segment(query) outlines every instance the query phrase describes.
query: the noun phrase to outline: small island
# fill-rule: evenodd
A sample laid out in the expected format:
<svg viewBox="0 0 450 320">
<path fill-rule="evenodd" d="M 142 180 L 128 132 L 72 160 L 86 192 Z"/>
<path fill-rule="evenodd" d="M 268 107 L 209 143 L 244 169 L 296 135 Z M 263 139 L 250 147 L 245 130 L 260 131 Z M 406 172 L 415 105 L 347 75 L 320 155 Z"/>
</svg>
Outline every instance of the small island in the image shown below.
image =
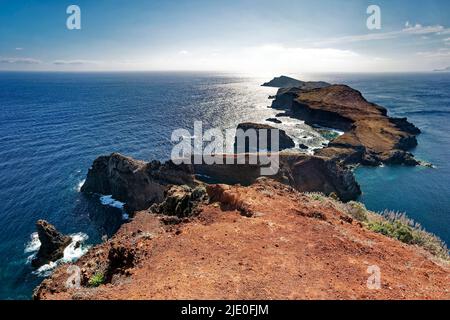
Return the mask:
<svg viewBox="0 0 450 320">
<path fill-rule="evenodd" d="M 445 68 L 439 69 L 435 69 L 434 72 L 450 72 L 450 66 Z"/>
</svg>

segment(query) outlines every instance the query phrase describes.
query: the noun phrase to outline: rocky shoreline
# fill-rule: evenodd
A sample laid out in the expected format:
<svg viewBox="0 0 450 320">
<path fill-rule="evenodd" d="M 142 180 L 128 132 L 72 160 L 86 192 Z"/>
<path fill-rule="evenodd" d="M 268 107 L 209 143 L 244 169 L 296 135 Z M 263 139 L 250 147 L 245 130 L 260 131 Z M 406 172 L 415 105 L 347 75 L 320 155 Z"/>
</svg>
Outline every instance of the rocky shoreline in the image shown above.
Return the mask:
<svg viewBox="0 0 450 320">
<path fill-rule="evenodd" d="M 353 202 L 362 192 L 352 173 L 352 166 L 389 164 L 414 165 L 420 164 L 408 150 L 417 145 L 416 137 L 421 131 L 405 119 L 390 118 L 385 108 L 369 102 L 357 91 L 345 85 L 333 85 L 323 82 L 306 82 L 283 76 L 263 85 L 280 86 L 294 83 L 296 87 L 279 89 L 271 108 L 283 110 L 285 115 L 303 120 L 310 125 L 320 125 L 345 132 L 311 155 L 288 150 L 279 152 L 279 171 L 272 177 L 261 177 L 261 164 L 212 164 L 176 165 L 172 162 L 144 162 L 115 153 L 97 158 L 88 172 L 81 192 L 109 195 L 125 204 L 124 209 L 134 218 L 121 227 L 117 234 L 107 241 L 94 247 L 75 264 L 81 271 L 81 289 L 66 288 L 65 266 L 61 266 L 35 290 L 34 299 L 213 299 L 275 299 L 279 298 L 302 299 L 353 299 L 450 298 L 450 293 L 445 285 L 449 270 L 447 248 L 440 249 L 440 241 L 432 240 L 433 251 L 410 239 L 405 244 L 377 233 L 374 225 L 386 222 L 364 209 L 355 213 Z M 365 282 L 368 262 L 383 268 L 384 282 L 379 291 L 366 290 Z M 282 149 L 293 148 L 293 140 L 281 129 Z M 268 124 L 242 123 L 237 128 L 274 129 Z M 417 237 L 420 232 L 407 225 L 400 226 Z M 223 157 L 237 157 L 232 153 Z"/>
</svg>

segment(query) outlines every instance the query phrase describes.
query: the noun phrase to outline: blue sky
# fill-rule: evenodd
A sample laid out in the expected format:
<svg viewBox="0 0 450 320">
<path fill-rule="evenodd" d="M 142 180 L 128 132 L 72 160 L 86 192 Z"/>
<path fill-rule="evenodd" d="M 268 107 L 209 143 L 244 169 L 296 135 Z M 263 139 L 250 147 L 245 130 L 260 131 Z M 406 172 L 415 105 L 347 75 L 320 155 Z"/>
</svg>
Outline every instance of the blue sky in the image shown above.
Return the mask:
<svg viewBox="0 0 450 320">
<path fill-rule="evenodd" d="M 180 0 L 169 1 L 75 0 L 0 0 L 0 70 L 196 70 L 241 72 L 248 73 L 314 72 L 423 71 L 450 66 L 450 0 L 392 0 L 382 1 L 348 0 L 344 1 L 320 0 L 311 1 L 293 0 L 230 0 L 226 1 Z M 76 3 L 81 9 L 81 30 L 67 30 L 66 25 L 66 7 Z M 366 10 L 371 3 L 381 7 L 382 30 L 369 30 L 366 25 L 367 15 Z"/>
</svg>

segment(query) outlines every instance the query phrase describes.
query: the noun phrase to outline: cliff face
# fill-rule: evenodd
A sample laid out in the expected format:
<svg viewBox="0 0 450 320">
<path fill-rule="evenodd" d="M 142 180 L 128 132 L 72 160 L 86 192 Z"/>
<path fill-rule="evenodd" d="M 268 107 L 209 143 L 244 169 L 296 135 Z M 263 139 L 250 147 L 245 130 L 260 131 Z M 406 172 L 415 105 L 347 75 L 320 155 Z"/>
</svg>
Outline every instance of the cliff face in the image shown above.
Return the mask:
<svg viewBox="0 0 450 320">
<path fill-rule="evenodd" d="M 387 116 L 387 109 L 367 101 L 360 92 L 344 85 L 332 85 L 324 88 L 305 90 L 299 88 L 281 89 L 272 104 L 272 108 L 287 110 L 290 116 L 305 120 L 306 124 L 323 126 L 341 130 L 346 133 L 330 142 L 328 147 L 317 151 L 317 155 L 329 157 L 350 164 L 378 165 L 382 163 L 393 164 L 418 165 L 412 154 L 407 151 L 417 145 L 416 135 L 420 134 L 420 130 L 403 118 L 391 118 Z"/>
<path fill-rule="evenodd" d="M 434 259 L 422 249 L 402 243 L 371 231 L 355 218 L 345 204 L 319 195 L 302 194 L 292 188 L 269 179 L 260 179 L 249 187 L 218 185 L 206 185 L 207 197 L 192 204 L 194 215 L 181 211 L 181 218 L 170 217 L 145 211 L 138 212 L 133 221 L 124 225 L 112 239 L 93 248 L 75 264 L 81 271 L 81 288 L 66 288 L 68 265 L 62 265 L 36 289 L 34 299 L 429 299 L 449 299 L 448 276 L 450 270 L 448 264 Z M 172 198 L 164 208 L 173 208 L 185 202 L 186 196 L 192 200 L 192 192 L 187 188 L 174 190 L 167 195 Z M 370 289 L 372 270 L 380 270 L 379 287 Z"/>
<path fill-rule="evenodd" d="M 171 185 L 187 185 L 192 187 L 197 184 L 197 180 L 207 182 L 250 185 L 261 176 L 261 167 L 266 165 L 257 164 L 251 165 L 247 159 L 246 164 L 237 164 L 227 165 L 227 157 L 236 158 L 236 155 L 228 155 L 224 156 L 223 164 L 176 165 L 169 161 L 163 164 L 157 161 L 148 162 L 140 161 L 115 153 L 108 156 L 101 156 L 96 159 L 88 172 L 87 178 L 81 189 L 82 192 L 110 195 L 115 199 L 124 202 L 126 211 L 132 214 L 136 211 L 148 209 L 151 205 L 160 203 L 164 198 L 165 193 Z M 356 199 L 360 193 L 360 189 L 351 171 L 335 162 L 326 158 L 295 153 L 279 153 L 279 160 L 280 170 L 271 178 L 304 192 L 321 192 L 325 194 L 334 193 L 344 201 Z"/>
<path fill-rule="evenodd" d="M 107 156 L 102 156 L 96 159 L 89 171 L 85 182 L 81 189 L 82 192 L 89 193 L 96 193 L 106 195 L 111 195 L 115 199 L 125 203 L 125 209 L 130 213 L 139 210 L 147 209 L 151 204 L 162 202 L 167 185 L 180 184 L 192 185 L 194 181 L 192 170 L 189 166 L 178 166 L 169 161 L 163 164 L 158 161 L 147 162 L 135 160 L 116 153 Z"/>
<path fill-rule="evenodd" d="M 303 154 L 282 152 L 278 154 L 279 164 L 279 170 L 275 175 L 267 177 L 292 187 L 301 192 L 320 192 L 327 195 L 334 194 L 342 200 L 347 201 L 356 199 L 361 193 L 360 187 L 357 183 L 351 170 L 328 158 Z M 250 185 L 256 181 L 261 176 L 260 169 L 266 165 L 258 164 L 253 165 L 249 164 L 232 164 L 228 165 L 226 158 L 230 157 L 235 158 L 236 156 L 232 155 L 224 156 L 224 164 L 202 165 L 194 165 L 194 171 L 199 174 L 198 179 L 205 182 L 233 184 Z"/>
</svg>

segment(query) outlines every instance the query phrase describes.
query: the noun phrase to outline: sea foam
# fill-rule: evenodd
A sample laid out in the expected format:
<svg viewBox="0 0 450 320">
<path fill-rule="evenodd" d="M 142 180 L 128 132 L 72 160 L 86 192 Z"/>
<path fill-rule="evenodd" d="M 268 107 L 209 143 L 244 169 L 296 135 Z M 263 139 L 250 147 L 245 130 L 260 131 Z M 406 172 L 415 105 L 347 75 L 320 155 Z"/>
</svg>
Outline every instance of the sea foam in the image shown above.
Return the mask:
<svg viewBox="0 0 450 320">
<path fill-rule="evenodd" d="M 112 195 L 105 195 L 100 197 L 100 202 L 104 205 L 105 205 L 119 209 L 122 211 L 122 218 L 123 220 L 127 220 L 129 219 L 129 215 L 124 211 L 124 205 L 126 204 L 113 198 Z"/>
<path fill-rule="evenodd" d="M 82 187 L 84 184 L 86 180 L 87 179 L 84 179 L 78 183 L 76 187 L 76 191 L 79 192 L 80 192 Z"/>
<path fill-rule="evenodd" d="M 41 243 L 39 239 L 38 234 L 37 232 L 33 232 L 30 237 L 30 241 L 27 244 L 24 250 L 25 253 L 29 253 L 36 252 L 38 251 L 41 245 Z"/>
<path fill-rule="evenodd" d="M 123 210 L 124 206 L 124 203 L 114 199 L 113 197 L 112 199 L 112 195 L 105 195 L 100 197 L 100 202 L 104 205 L 105 205 L 117 208 Z"/>
</svg>

